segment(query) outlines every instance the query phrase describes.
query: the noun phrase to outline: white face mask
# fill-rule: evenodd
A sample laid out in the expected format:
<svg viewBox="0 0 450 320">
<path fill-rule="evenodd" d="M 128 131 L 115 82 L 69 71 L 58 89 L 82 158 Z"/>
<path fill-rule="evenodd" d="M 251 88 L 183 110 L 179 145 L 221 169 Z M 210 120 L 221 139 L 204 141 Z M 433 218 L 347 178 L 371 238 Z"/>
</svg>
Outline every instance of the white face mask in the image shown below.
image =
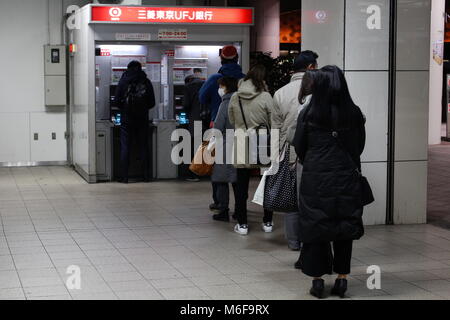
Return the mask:
<svg viewBox="0 0 450 320">
<path fill-rule="evenodd" d="M 219 88 L 218 93 L 220 97 L 223 97 L 226 93 L 224 88 Z"/>
</svg>

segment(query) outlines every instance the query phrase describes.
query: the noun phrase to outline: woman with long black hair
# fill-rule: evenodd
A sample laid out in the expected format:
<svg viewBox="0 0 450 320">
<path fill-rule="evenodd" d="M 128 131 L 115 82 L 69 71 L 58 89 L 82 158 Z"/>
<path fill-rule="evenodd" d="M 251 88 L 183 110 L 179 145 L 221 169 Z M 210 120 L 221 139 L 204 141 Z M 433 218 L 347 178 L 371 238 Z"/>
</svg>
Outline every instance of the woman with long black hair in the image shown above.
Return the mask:
<svg viewBox="0 0 450 320">
<path fill-rule="evenodd" d="M 339 274 L 331 293 L 344 298 L 347 288 L 347 277 L 350 273 L 353 241 L 361 238 L 364 233 L 362 218 L 363 212 L 362 193 L 360 181 L 361 162 L 360 157 L 365 147 L 365 119 L 360 109 L 352 100 L 343 72 L 337 66 L 326 66 L 313 74 L 310 103 L 299 115 L 294 141 L 295 148 L 303 167 L 301 182 L 299 190 L 300 216 L 300 235 L 303 246 L 299 261 L 300 267 L 305 274 L 314 278 L 310 294 L 322 299 L 324 292 L 324 284 L 323 275 L 335 272 Z"/>
</svg>

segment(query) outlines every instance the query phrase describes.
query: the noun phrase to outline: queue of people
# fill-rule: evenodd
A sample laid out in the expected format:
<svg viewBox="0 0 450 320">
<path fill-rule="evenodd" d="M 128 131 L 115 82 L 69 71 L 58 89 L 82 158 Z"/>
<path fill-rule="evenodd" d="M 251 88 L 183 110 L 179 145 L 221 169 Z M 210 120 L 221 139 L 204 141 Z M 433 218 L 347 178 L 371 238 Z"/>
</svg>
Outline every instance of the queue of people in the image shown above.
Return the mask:
<svg viewBox="0 0 450 320">
<path fill-rule="evenodd" d="M 247 131 L 262 127 L 279 130 L 279 161 L 284 155 L 284 150 L 289 149 L 289 164 L 296 164 L 298 210 L 284 213 L 285 231 L 289 249 L 300 251 L 300 257 L 294 266 L 313 279 L 310 293 L 317 298 L 324 298 L 324 274 L 338 273 L 337 278 L 331 294 L 344 297 L 347 290 L 347 277 L 350 273 L 353 241 L 361 238 L 365 234 L 362 220 L 364 200 L 360 157 L 365 147 L 365 117 L 352 100 L 343 72 L 337 66 L 328 66 L 318 69 L 318 55 L 311 51 L 304 51 L 295 60 L 291 82 L 276 92 L 273 98 L 267 90 L 265 68 L 259 64 L 251 68 L 247 75 L 243 75 L 237 61 L 237 50 L 230 45 L 221 50 L 223 68 L 207 80 L 200 90 L 200 102 L 210 106 L 212 122 L 211 126 L 223 133 L 228 129 Z M 248 235 L 247 203 L 249 196 L 249 185 L 252 169 L 262 167 L 251 163 L 228 164 L 215 164 L 212 177 L 214 203 L 209 208 L 217 213 L 212 218 L 217 221 L 230 222 L 230 183 L 234 192 L 235 208 L 233 219 L 237 221 L 233 231 L 241 235 Z M 264 232 L 273 232 L 273 212 L 265 208 L 262 226 Z M 234 142 L 223 139 L 223 150 L 228 150 Z"/>
<path fill-rule="evenodd" d="M 310 293 L 319 298 L 324 298 L 324 274 L 339 274 L 330 293 L 344 298 L 348 286 L 347 277 L 350 273 L 353 242 L 364 235 L 362 216 L 364 206 L 373 201 L 370 189 L 362 174 L 360 157 L 365 147 L 365 117 L 352 100 L 344 74 L 337 66 L 328 66 L 318 69 L 318 55 L 311 51 L 304 51 L 295 60 L 291 82 L 277 91 L 273 97 L 267 91 L 265 67 L 256 64 L 245 76 L 238 62 L 237 49 L 233 46 L 225 46 L 221 51 L 222 68 L 204 82 L 196 74 L 186 79 L 185 106 L 192 124 L 197 120 L 203 120 L 204 108 L 208 109 L 211 123 L 204 125 L 222 132 L 223 159 L 214 166 L 212 174 L 213 203 L 209 208 L 216 212 L 212 219 L 222 222 L 230 222 L 230 183 L 234 192 L 235 208 L 232 218 L 237 221 L 233 230 L 240 235 L 248 235 L 249 231 L 247 212 L 250 179 L 254 170 L 262 166 L 249 161 L 239 162 L 233 157 L 233 164 L 227 161 L 235 141 L 227 139 L 226 131 L 231 129 L 244 131 L 266 129 L 278 130 L 280 151 L 274 161 L 280 161 L 285 154 L 289 154 L 289 165 L 295 164 L 297 183 L 296 190 L 298 209 L 284 213 L 285 233 L 289 249 L 301 252 L 295 267 L 313 279 Z M 121 182 L 127 183 L 130 146 L 135 139 L 139 142 L 144 168 L 144 180 L 149 181 L 147 169 L 148 110 L 155 105 L 153 87 L 143 71 L 139 62 L 133 60 L 117 86 L 116 101 L 123 114 L 121 133 Z M 273 212 L 265 207 L 261 229 L 266 233 L 274 232 Z M 190 181 L 197 181 L 198 177 L 192 176 Z"/>
</svg>

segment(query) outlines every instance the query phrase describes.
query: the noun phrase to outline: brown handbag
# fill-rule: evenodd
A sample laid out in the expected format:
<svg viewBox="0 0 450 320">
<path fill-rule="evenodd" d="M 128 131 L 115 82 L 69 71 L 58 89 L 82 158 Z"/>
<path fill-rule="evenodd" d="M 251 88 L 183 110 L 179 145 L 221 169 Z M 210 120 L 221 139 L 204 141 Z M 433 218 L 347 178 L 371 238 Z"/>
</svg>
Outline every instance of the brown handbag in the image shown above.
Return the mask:
<svg viewBox="0 0 450 320">
<path fill-rule="evenodd" d="M 202 145 L 200 145 L 195 154 L 192 162 L 190 165 L 189 170 L 199 176 L 211 176 L 213 171 L 214 163 L 214 151 L 208 153 L 207 149 L 209 142 L 207 141 L 203 141 Z M 205 161 L 204 155 L 210 157 L 210 161 Z"/>
</svg>

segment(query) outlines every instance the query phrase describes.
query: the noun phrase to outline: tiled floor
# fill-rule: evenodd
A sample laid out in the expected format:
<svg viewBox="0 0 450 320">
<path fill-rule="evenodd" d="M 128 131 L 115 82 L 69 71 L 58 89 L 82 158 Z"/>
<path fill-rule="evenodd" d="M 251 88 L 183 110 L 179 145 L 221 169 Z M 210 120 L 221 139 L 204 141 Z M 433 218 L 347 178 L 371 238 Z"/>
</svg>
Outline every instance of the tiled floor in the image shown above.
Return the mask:
<svg viewBox="0 0 450 320">
<path fill-rule="evenodd" d="M 71 169 L 58 167 L 0 169 L 0 212 L 1 216 L 0 243 L 0 299 L 312 299 L 307 293 L 310 283 L 309 279 L 292 268 L 298 254 L 287 249 L 283 236 L 282 215 L 276 217 L 276 233 L 264 234 L 259 229 L 260 209 L 252 205 L 251 230 L 249 237 L 242 237 L 232 233 L 232 224 L 212 223 L 210 214 L 206 209 L 210 199 L 209 183 L 160 182 L 147 184 L 109 184 L 87 185 Z M 363 239 L 355 243 L 352 277 L 350 283 L 349 298 L 357 299 L 450 299 L 450 231 L 433 225 L 416 226 L 370 227 Z M 382 270 L 382 289 L 374 291 L 367 289 L 367 265 L 379 265 Z M 68 290 L 66 286 L 67 268 L 72 265 L 81 267 L 81 290 Z M 333 280 L 330 276 L 327 281 L 330 286 Z"/>
<path fill-rule="evenodd" d="M 450 143 L 445 142 L 440 145 L 432 146 L 429 149 L 428 190 L 428 222 L 432 224 L 444 227 L 450 229 L 450 147 Z"/>
</svg>

